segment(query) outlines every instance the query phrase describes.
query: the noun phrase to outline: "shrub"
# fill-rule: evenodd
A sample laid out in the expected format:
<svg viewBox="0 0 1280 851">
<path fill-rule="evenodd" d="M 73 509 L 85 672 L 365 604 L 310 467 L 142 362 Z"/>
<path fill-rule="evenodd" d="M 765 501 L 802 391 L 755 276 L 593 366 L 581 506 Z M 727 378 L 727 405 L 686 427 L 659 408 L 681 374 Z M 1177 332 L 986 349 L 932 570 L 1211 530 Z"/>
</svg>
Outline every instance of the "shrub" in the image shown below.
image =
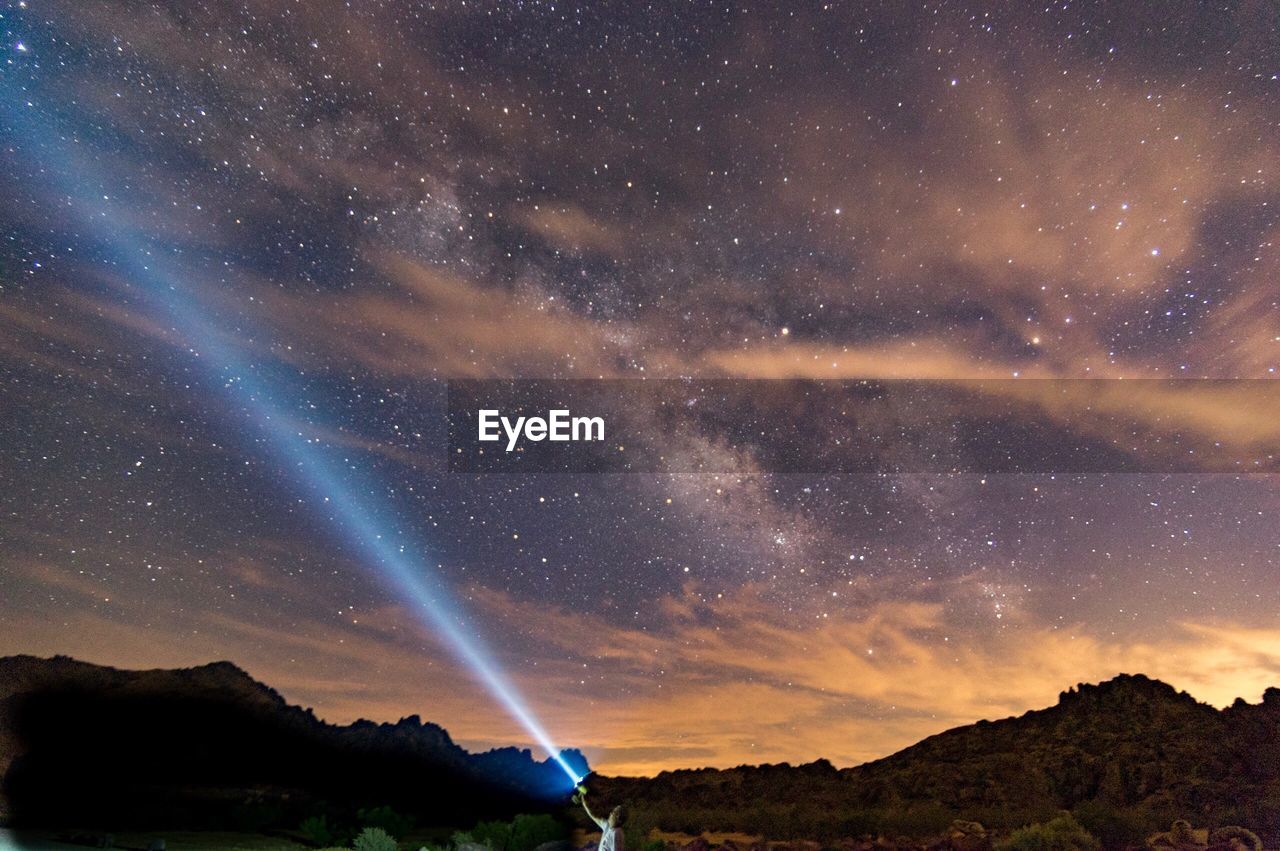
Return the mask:
<svg viewBox="0 0 1280 851">
<path fill-rule="evenodd" d="M 1024 827 L 1014 831 L 1009 838 L 996 847 L 1001 851 L 1093 851 L 1099 847 L 1098 841 L 1069 814 L 1064 814 L 1044 823 Z"/>
<path fill-rule="evenodd" d="M 625 848 L 629 851 L 644 851 L 650 843 L 650 836 L 652 832 L 658 825 L 653 813 L 645 810 L 632 812 L 627 821 L 624 828 L 625 840 Z"/>
<path fill-rule="evenodd" d="M 531 851 L 544 843 L 566 838 L 566 832 L 559 822 L 551 816 L 546 814 L 529 815 L 523 814 L 516 816 L 510 825 L 508 843 L 505 851 Z"/>
<path fill-rule="evenodd" d="M 880 822 L 880 830 L 888 835 L 900 835 L 917 838 L 941 834 L 951 823 L 956 815 L 942 803 L 921 803 L 885 813 Z"/>
<path fill-rule="evenodd" d="M 366 827 L 356 838 L 353 845 L 354 851 L 398 851 L 398 846 L 396 840 L 382 828 L 376 827 Z"/>
<path fill-rule="evenodd" d="M 873 811 L 865 809 L 855 809 L 836 813 L 833 825 L 834 832 L 841 837 L 853 837 L 876 834 L 880 822 L 880 815 Z"/>
<path fill-rule="evenodd" d="M 298 829 L 308 840 L 318 846 L 332 846 L 334 842 L 334 835 L 328 824 L 326 816 L 322 814 L 308 817 L 301 822 Z"/>
<path fill-rule="evenodd" d="M 499 821 L 487 821 L 479 823 L 464 835 L 468 842 L 486 846 L 494 851 L 506 851 L 511 838 L 511 823 Z M 455 836 L 455 844 L 462 844 L 457 841 Z"/>
<path fill-rule="evenodd" d="M 403 836 L 409 833 L 413 828 L 415 823 L 412 817 L 398 813 L 389 806 L 360 809 L 357 813 L 357 819 L 360 825 L 366 827 L 380 827 L 392 836 Z"/>
<path fill-rule="evenodd" d="M 512 822 L 492 821 L 480 822 L 469 831 L 454 833 L 450 841 L 454 849 L 464 849 L 470 846 L 480 846 L 496 851 L 531 851 L 541 844 L 567 838 L 566 829 L 553 817 L 546 814 L 522 814 L 516 816 Z"/>
<path fill-rule="evenodd" d="M 281 807 L 277 802 L 252 799 L 242 802 L 236 805 L 230 814 L 230 822 L 232 829 L 240 832 L 253 833 L 260 833 L 269 826 L 281 824 L 284 820 L 284 815 Z M 288 823 L 292 823 L 291 818 Z"/>
<path fill-rule="evenodd" d="M 1124 847 L 1141 843 L 1150 832 L 1148 826 L 1140 816 L 1128 809 L 1119 808 L 1100 800 L 1091 800 L 1080 803 L 1072 812 L 1077 821 L 1107 848 Z"/>
</svg>

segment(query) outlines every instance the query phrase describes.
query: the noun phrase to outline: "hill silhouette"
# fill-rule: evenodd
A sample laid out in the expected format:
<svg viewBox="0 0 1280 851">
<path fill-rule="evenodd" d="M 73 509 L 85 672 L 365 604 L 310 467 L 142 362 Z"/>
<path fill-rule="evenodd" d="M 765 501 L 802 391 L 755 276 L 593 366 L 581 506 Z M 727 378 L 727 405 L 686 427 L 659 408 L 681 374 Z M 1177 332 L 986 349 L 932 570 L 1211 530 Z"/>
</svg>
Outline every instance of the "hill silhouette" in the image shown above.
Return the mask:
<svg viewBox="0 0 1280 851">
<path fill-rule="evenodd" d="M 627 800 L 662 829 L 738 831 L 781 838 L 828 839 L 878 833 L 924 836 L 941 833 L 954 818 L 970 819 L 998 829 L 1045 821 L 1067 809 L 1109 845 L 1121 845 L 1166 828 L 1177 817 L 1202 825 L 1246 824 L 1273 842 L 1280 837 L 1280 689 L 1268 688 L 1260 705 L 1240 701 L 1219 711 L 1160 681 L 1140 675 L 1122 675 L 1098 685 L 1082 685 L 1062 693 L 1056 706 L 997 721 L 982 721 L 932 736 L 891 756 L 848 769 L 837 769 L 824 760 L 795 767 L 787 764 L 665 772 L 651 779 L 606 778 L 597 783 L 609 799 Z"/>
<path fill-rule="evenodd" d="M 527 750 L 507 748 L 474 755 L 455 743 L 444 728 L 411 716 L 394 723 L 357 722 L 343 727 L 325 723 L 227 661 L 179 670 L 124 671 L 60 657 L 0 657 L 0 762 L 7 819 L 14 825 L 174 826 L 255 828 L 292 824 L 316 809 L 390 806 L 425 823 L 455 824 L 558 806 L 571 790 L 562 770 L 549 760 L 539 761 Z M 588 770 L 580 752 L 565 751 L 566 758 Z"/>
<path fill-rule="evenodd" d="M 326 724 L 227 661 L 181 670 L 123 671 L 68 659 L 0 658 L 0 766 L 10 822 L 20 825 L 232 827 L 242 829 L 294 824 L 310 811 L 389 805 L 426 823 L 464 825 L 485 818 L 557 808 L 565 802 L 567 782 L 556 766 L 512 747 L 475 755 L 455 744 L 445 729 L 412 716 L 393 723 Z M 1280 689 L 1268 689 L 1259 705 L 1242 701 L 1219 711 L 1160 681 L 1137 675 L 1121 675 L 1104 683 L 1070 688 L 1052 707 L 997 721 L 982 721 L 940 733 L 890 756 L 840 770 L 826 762 L 667 771 L 652 778 L 593 777 L 591 784 L 601 806 L 624 801 L 632 806 L 634 836 L 654 827 L 687 833 L 740 832 L 776 839 L 841 840 L 867 835 L 937 837 L 956 819 L 974 820 L 998 831 L 1047 820 L 1067 809 L 1110 848 L 1133 843 L 1183 817 L 1199 827 L 1245 824 L 1273 843 L 1280 839 Z M 587 770 L 580 752 L 565 754 Z"/>
</svg>

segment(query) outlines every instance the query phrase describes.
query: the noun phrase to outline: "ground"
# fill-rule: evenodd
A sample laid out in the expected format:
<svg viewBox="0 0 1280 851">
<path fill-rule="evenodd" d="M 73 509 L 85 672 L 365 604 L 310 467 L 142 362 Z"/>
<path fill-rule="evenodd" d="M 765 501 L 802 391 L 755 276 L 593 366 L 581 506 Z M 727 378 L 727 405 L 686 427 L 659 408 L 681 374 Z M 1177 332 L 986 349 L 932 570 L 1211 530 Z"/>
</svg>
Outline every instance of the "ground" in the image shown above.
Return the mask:
<svg viewBox="0 0 1280 851">
<path fill-rule="evenodd" d="M 155 833 L 114 833 L 114 846 L 119 849 L 146 849 L 153 839 L 164 838 L 167 851 L 313 851 L 303 845 L 286 839 L 255 834 L 224 832 L 159 832 Z M 33 848 L 42 851 L 83 851 L 85 846 L 57 842 L 53 838 L 54 834 L 34 834 L 19 846 L 7 831 L 0 831 L 0 851 L 28 851 Z"/>
</svg>

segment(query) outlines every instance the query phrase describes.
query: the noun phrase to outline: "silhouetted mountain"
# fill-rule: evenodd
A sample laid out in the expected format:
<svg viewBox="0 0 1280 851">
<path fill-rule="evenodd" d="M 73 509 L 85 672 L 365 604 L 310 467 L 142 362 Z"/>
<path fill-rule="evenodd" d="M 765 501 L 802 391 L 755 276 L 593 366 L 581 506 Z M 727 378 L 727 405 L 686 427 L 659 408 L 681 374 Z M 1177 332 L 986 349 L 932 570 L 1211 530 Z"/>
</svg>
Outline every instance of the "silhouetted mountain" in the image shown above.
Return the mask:
<svg viewBox="0 0 1280 851">
<path fill-rule="evenodd" d="M 349 808 L 389 805 L 426 823 L 461 824 L 477 819 L 536 811 L 563 802 L 572 786 L 552 760 L 537 761 L 529 751 L 507 748 L 474 755 L 457 745 L 443 728 L 411 716 L 393 724 L 364 721 L 341 727 L 318 720 L 310 710 L 289 705 L 279 694 L 227 661 L 181 670 L 124 671 L 63 658 L 15 657 L 0 658 L 0 766 L 9 819 L 16 824 L 125 826 L 260 826 L 271 823 L 292 824 L 316 807 Z M 565 751 L 566 758 L 587 770 L 585 758 L 578 751 Z"/>
<path fill-rule="evenodd" d="M 780 765 L 666 772 L 651 779 L 614 778 L 597 782 L 607 799 L 627 799 L 661 826 L 673 830 L 735 830 L 781 838 L 822 838 L 884 832 L 922 836 L 940 832 L 952 818 L 974 819 L 992 827 L 1011 827 L 1047 819 L 1065 808 L 1112 845 L 1167 827 L 1173 818 L 1186 818 L 1198 825 L 1244 824 L 1271 838 L 1280 836 L 1280 689 L 1270 688 L 1259 705 L 1242 702 L 1219 711 L 1162 682 L 1138 675 L 1123 675 L 1098 685 L 1081 685 L 1062 694 L 1056 706 L 999 721 L 982 721 L 933 736 L 896 754 L 854 768 L 838 770 L 825 761 L 799 766 Z"/>
<path fill-rule="evenodd" d="M 411 716 L 393 724 L 359 721 L 346 727 L 324 723 L 226 661 L 182 670 L 122 671 L 65 659 L 0 658 L 0 767 L 13 821 L 56 825 L 235 826 L 290 825 L 322 804 L 329 811 L 387 804 L 424 822 L 454 824 L 560 805 L 569 789 L 558 766 L 511 747 L 473 755 L 454 743 L 444 729 Z M 870 834 L 936 836 L 955 818 L 973 819 L 997 830 L 1045 820 L 1067 809 L 1110 846 L 1124 845 L 1183 817 L 1202 827 L 1242 823 L 1272 841 L 1280 837 L 1280 689 L 1268 689 L 1259 705 L 1239 701 L 1221 711 L 1148 677 L 1124 675 L 1098 685 L 1081 685 L 1062 694 L 1056 706 L 997 721 L 982 721 L 932 736 L 894 755 L 853 768 L 837 769 L 827 762 L 665 772 L 654 778 L 594 778 L 599 804 L 628 801 L 640 824 L 687 832 L 738 831 L 775 838 L 834 839 Z M 566 753 L 587 771 L 581 753 Z"/>
</svg>

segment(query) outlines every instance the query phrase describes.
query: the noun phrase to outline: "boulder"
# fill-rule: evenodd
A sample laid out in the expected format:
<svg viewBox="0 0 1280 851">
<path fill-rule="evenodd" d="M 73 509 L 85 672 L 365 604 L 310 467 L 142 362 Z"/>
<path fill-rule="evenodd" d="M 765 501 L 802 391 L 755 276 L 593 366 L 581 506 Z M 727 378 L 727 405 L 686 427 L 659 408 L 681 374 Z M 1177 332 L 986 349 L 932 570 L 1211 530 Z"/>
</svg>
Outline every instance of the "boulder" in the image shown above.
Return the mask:
<svg viewBox="0 0 1280 851">
<path fill-rule="evenodd" d="M 1230 851 L 1262 851 L 1262 842 L 1254 832 L 1240 826 L 1224 826 L 1212 830 L 1208 836 L 1208 842 L 1211 847 L 1225 846 Z"/>
<path fill-rule="evenodd" d="M 992 845 L 990 837 L 983 825 L 975 821 L 954 820 L 948 828 L 946 834 L 947 843 L 953 851 L 989 851 Z"/>
</svg>

